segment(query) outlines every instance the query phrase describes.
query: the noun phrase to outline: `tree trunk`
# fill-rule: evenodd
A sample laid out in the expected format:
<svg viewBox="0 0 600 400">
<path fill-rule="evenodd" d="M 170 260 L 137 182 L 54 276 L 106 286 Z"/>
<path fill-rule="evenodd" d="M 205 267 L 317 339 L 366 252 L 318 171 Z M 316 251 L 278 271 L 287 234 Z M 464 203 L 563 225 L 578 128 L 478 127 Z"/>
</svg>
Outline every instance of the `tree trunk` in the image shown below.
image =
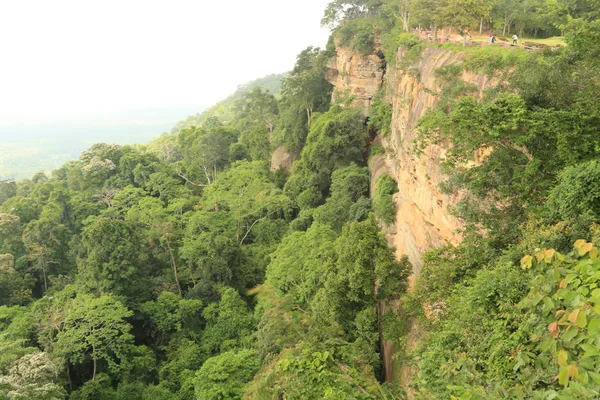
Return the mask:
<svg viewBox="0 0 600 400">
<path fill-rule="evenodd" d="M 46 267 L 46 263 L 43 257 L 44 257 L 43 255 L 40 259 L 41 267 L 43 276 L 44 286 L 44 290 L 46 293 L 48 289 L 47 284 Z"/>
<path fill-rule="evenodd" d="M 483 24 L 483 18 L 481 18 L 480 21 L 479 30 L 479 34 L 482 34 Z"/>
<path fill-rule="evenodd" d="M 409 15 L 408 11 L 405 11 L 402 15 L 403 30 L 407 32 L 409 31 Z"/>
<path fill-rule="evenodd" d="M 172 249 L 170 245 L 170 242 L 167 238 L 166 243 L 167 243 L 167 247 L 170 257 L 172 267 L 175 281 L 180 295 L 182 298 L 182 290 L 179 282 L 177 268 Z"/>
<path fill-rule="evenodd" d="M 70 372 L 70 367 L 68 361 L 66 364 L 67 373 L 69 388 L 69 392 L 72 392 L 73 390 L 73 384 Z"/>
<path fill-rule="evenodd" d="M 93 375 L 92 380 L 95 380 L 97 369 L 97 360 L 95 359 L 93 359 Z"/>
</svg>

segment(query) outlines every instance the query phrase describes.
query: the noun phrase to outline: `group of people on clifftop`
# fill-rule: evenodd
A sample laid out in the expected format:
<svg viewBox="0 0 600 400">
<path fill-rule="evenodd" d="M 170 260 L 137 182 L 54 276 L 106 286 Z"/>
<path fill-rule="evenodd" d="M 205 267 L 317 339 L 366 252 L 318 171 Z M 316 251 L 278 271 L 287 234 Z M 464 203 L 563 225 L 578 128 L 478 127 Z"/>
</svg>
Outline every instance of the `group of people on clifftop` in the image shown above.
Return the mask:
<svg viewBox="0 0 600 400">
<path fill-rule="evenodd" d="M 488 41 L 490 44 L 494 44 L 496 42 L 496 38 L 495 34 L 491 33 L 489 38 Z M 517 45 L 518 43 L 518 36 L 515 34 L 513 34 L 512 37 L 512 45 Z"/>
</svg>

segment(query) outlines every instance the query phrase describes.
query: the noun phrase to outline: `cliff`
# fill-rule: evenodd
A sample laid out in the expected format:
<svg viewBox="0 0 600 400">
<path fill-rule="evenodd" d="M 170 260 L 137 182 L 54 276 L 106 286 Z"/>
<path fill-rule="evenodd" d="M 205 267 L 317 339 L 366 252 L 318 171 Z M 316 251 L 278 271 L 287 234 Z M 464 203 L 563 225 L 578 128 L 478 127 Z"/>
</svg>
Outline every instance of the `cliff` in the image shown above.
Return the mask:
<svg viewBox="0 0 600 400">
<path fill-rule="evenodd" d="M 422 264 L 421 259 L 423 252 L 430 248 L 460 241 L 460 236 L 456 231 L 461 228 L 461 222 L 449 213 L 448 208 L 457 202 L 457 196 L 441 193 L 439 186 L 445 179 L 440 164 L 447 150 L 444 146 L 434 145 L 428 147 L 420 154 L 415 153 L 416 123 L 426 112 L 437 105 L 442 87 L 435 74 L 436 69 L 463 61 L 464 54 L 429 46 L 424 49 L 419 59 L 407 67 L 402 68 L 406 50 L 400 48 L 396 56 L 396 64 L 385 67 L 385 63 L 376 53 L 365 57 L 344 48 L 338 48 L 337 54 L 330 62 L 327 77 L 334 86 L 334 99 L 343 93 L 356 95 L 355 103 L 367 116 L 371 98 L 381 86 L 385 85 L 387 99 L 392 105 L 393 111 L 391 135 L 380 139 L 386 154 L 374 157 L 370 161 L 372 181 L 385 172 L 390 175 L 398 182 L 399 192 L 395 196 L 397 212 L 394 226 L 386 230 L 389 240 L 396 248 L 398 256 L 407 255 L 414 266 L 413 279 L 418 277 Z M 462 79 L 476 86 L 480 94 L 492 83 L 486 75 L 463 72 Z"/>
<path fill-rule="evenodd" d="M 398 183 L 399 192 L 394 196 L 397 208 L 395 222 L 391 227 L 382 227 L 391 245 L 395 247 L 398 260 L 404 255 L 408 256 L 414 268 L 410 281 L 411 287 L 418 277 L 422 266 L 422 255 L 426 250 L 449 243 L 456 244 L 461 240 L 460 234 L 461 222 L 449 212 L 449 207 L 456 204 L 460 197 L 441 193 L 440 184 L 446 179 L 440 166 L 448 148 L 443 145 L 431 145 L 419 152 L 415 151 L 416 124 L 423 115 L 437 105 L 443 88 L 435 73 L 438 68 L 462 62 L 464 54 L 427 45 L 416 62 L 408 62 L 406 50 L 401 48 L 397 51 L 395 64 L 386 66 L 385 61 L 375 54 L 364 57 L 347 49 L 338 47 L 336 56 L 328 64 L 327 79 L 335 86 L 333 100 L 343 95 L 355 95 L 353 105 L 360 108 L 364 115 L 368 116 L 372 96 L 383 86 L 386 99 L 392 106 L 391 133 L 386 137 L 377 137 L 373 144 L 382 143 L 386 153 L 369 159 L 373 195 L 376 179 L 386 172 Z M 410 385 L 414 371 L 410 366 L 396 363 L 393 356 L 399 350 L 394 342 L 383 340 L 381 346 L 386 381 L 400 381 L 406 389 L 409 399 L 413 397 Z M 416 346 L 424 333 L 416 320 L 410 320 L 405 348 L 402 352 L 408 355 Z M 476 87 L 480 97 L 486 88 L 493 84 L 487 75 L 463 72 L 462 79 Z M 397 308 L 399 304 L 380 304 L 384 309 L 390 307 Z"/>
<path fill-rule="evenodd" d="M 340 47 L 338 42 L 335 56 L 329 61 L 326 79 L 334 85 L 332 97 L 332 102 L 346 96 L 354 96 L 353 106 L 360 108 L 364 115 L 368 115 L 368 111 L 371 100 L 383 83 L 386 69 L 386 63 L 379 55 L 373 54 L 366 56 L 362 56 L 355 52 L 346 48 Z"/>
</svg>

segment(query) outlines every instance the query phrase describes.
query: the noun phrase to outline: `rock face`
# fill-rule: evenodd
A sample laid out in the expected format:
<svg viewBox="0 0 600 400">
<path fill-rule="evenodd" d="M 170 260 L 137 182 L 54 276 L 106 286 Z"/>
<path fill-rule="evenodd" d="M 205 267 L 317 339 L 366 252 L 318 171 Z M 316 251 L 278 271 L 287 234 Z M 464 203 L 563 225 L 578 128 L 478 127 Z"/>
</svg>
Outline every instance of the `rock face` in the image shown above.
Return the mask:
<svg viewBox="0 0 600 400">
<path fill-rule="evenodd" d="M 276 148 L 272 154 L 271 159 L 271 172 L 276 170 L 281 169 L 289 173 L 291 170 L 294 160 L 293 156 L 286 150 L 284 145 L 280 145 L 280 146 Z"/>
<path fill-rule="evenodd" d="M 348 49 L 342 48 L 338 45 L 336 52 L 336 56 L 331 59 L 328 65 L 326 79 L 334 85 L 334 90 L 332 96 L 332 101 L 349 96 L 355 96 L 352 105 L 360 108 L 364 115 L 367 115 L 371 99 L 377 91 L 383 82 L 386 68 L 385 62 L 378 54 L 373 54 L 366 56 L 362 56 L 355 52 Z"/>
<path fill-rule="evenodd" d="M 386 85 L 386 94 L 393 107 L 391 134 L 381 140 L 386 152 L 384 156 L 378 156 L 370 162 L 372 178 L 388 172 L 398 183 L 399 191 L 395 196 L 397 211 L 394 230 L 386 232 L 399 257 L 407 254 L 414 267 L 413 280 L 418 277 L 422 265 L 421 256 L 425 250 L 448 243 L 458 243 L 461 238 L 457 231 L 461 226 L 461 222 L 449 213 L 448 207 L 457 203 L 457 196 L 442 193 L 438 185 L 445 180 L 440 165 L 447 150 L 444 146 L 436 145 L 429 146 L 420 154 L 415 153 L 416 123 L 426 112 L 437 105 L 442 88 L 436 77 L 435 70 L 441 67 L 461 62 L 463 54 L 435 47 L 426 47 L 419 60 L 408 68 L 399 68 L 405 55 L 403 49 L 398 50 L 396 66 L 388 65 L 387 72 L 383 70 L 385 64 L 376 54 L 364 57 L 345 49 L 338 49 L 337 55 L 331 62 L 327 77 L 335 86 L 334 93 L 349 93 L 358 95 L 356 102 L 366 116 L 370 102 L 365 98 L 373 95 L 382 85 Z M 477 87 L 480 94 L 492 83 L 486 75 L 466 73 L 461 78 Z"/>
</svg>

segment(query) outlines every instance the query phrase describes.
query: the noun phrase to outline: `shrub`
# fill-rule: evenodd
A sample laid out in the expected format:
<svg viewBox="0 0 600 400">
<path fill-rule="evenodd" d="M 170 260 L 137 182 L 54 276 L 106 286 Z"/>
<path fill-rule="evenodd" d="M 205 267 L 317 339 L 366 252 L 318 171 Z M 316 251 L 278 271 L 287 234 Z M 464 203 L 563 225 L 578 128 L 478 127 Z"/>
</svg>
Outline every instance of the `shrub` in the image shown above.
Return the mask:
<svg viewBox="0 0 600 400">
<path fill-rule="evenodd" d="M 392 195 L 398 192 L 397 184 L 389 175 L 384 174 L 377 180 L 373 205 L 375 216 L 384 222 L 388 226 L 393 223 L 395 218 L 396 208 Z"/>
</svg>

